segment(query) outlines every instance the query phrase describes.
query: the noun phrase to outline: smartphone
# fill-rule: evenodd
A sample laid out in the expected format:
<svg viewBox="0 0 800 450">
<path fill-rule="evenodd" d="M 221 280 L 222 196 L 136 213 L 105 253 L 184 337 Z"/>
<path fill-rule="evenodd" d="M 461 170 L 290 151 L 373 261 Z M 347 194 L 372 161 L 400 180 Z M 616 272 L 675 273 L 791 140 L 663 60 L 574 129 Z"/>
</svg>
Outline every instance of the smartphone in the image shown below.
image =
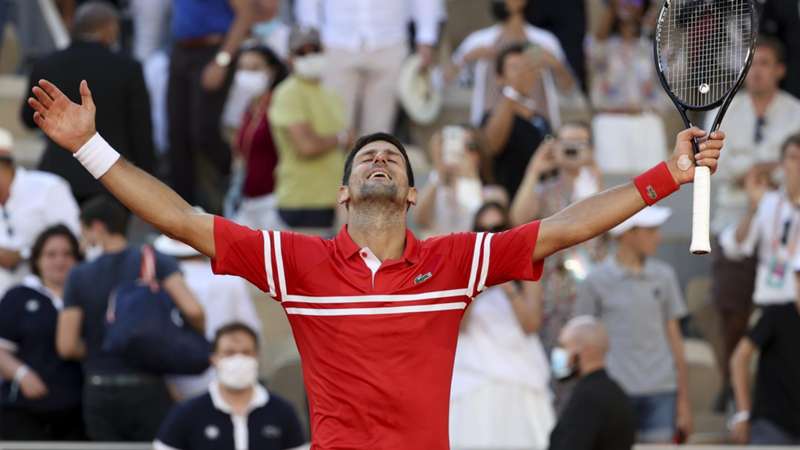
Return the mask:
<svg viewBox="0 0 800 450">
<path fill-rule="evenodd" d="M 443 128 L 442 135 L 442 160 L 445 165 L 458 165 L 462 162 L 465 152 L 466 132 L 463 127 L 450 125 Z"/>
</svg>

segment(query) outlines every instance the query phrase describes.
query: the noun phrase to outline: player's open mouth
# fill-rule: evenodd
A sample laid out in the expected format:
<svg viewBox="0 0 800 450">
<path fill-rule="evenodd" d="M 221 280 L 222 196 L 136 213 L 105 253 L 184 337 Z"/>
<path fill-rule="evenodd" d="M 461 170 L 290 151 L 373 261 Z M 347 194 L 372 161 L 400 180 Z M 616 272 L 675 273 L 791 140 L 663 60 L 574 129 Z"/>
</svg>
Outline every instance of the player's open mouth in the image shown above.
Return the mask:
<svg viewBox="0 0 800 450">
<path fill-rule="evenodd" d="M 387 173 L 383 171 L 376 171 L 374 172 L 368 176 L 368 180 L 379 179 L 391 180 L 391 178 L 388 173 Z"/>
</svg>

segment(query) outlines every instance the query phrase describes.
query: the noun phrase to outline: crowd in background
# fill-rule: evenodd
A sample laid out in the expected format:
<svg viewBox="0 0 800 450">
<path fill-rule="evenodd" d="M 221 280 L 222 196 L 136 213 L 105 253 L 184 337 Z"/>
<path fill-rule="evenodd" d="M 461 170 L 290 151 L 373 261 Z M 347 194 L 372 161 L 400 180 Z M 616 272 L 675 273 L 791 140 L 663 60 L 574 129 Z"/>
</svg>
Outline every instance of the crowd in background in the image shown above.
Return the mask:
<svg viewBox="0 0 800 450">
<path fill-rule="evenodd" d="M 77 102 L 81 80 L 87 80 L 98 108 L 97 129 L 128 161 L 168 183 L 190 203 L 253 228 L 289 230 L 331 237 L 347 220 L 336 199 L 346 153 L 360 134 L 393 131 L 415 147 L 411 164 L 420 169 L 418 202 L 411 212 L 413 230 L 423 236 L 465 231 L 498 232 L 550 215 L 605 188 L 608 175 L 632 174 L 662 159 L 670 143 L 664 118 L 673 110 L 660 85 L 652 59 L 652 34 L 660 1 L 605 0 L 596 26 L 588 27 L 584 1 L 491 0 L 485 4 L 495 24 L 469 33 L 451 53 L 441 44 L 450 19 L 444 0 L 293 0 L 159 0 L 35 2 L 0 0 L 0 24 L 40 24 L 22 29 L 22 69 L 30 88 L 41 79 L 50 80 Z M 306 415 L 257 380 L 261 325 L 246 281 L 212 274 L 210 261 L 190 247 L 162 235 L 146 244 L 129 229 L 129 215 L 68 153 L 49 140 L 35 171 L 16 164 L 12 134 L 0 131 L 0 440 L 153 441 L 155 449 L 300 448 L 309 440 L 299 417 Z M 694 429 L 682 327 L 688 309 L 674 267 L 654 257 L 661 243 L 660 227 L 671 218 L 670 208 L 653 206 L 597 238 L 547 258 L 541 283 L 509 283 L 487 289 L 465 315 L 459 338 L 451 391 L 450 436 L 453 447 L 565 449 L 628 448 L 634 443 L 686 442 Z M 800 239 L 800 11 L 795 0 L 757 1 L 762 30 L 747 81 L 725 115 L 726 147 L 714 185 L 712 293 L 724 341 L 718 367 L 725 383 L 716 407 L 730 416 L 731 441 L 740 443 L 800 445 L 800 353 L 793 347 L 800 337 L 800 302 L 794 273 L 800 272 L 797 244 Z M 145 370 L 114 349 L 109 334 L 134 281 L 144 280 L 168 294 L 182 334 L 201 336 L 208 347 L 191 347 L 209 362 L 192 371 Z M 469 115 L 456 124 L 438 120 L 446 89 L 470 89 Z M 61 16 L 72 42 L 64 49 L 31 31 L 47 28 L 47 5 Z M 750 392 L 750 359 L 760 350 L 754 397 Z M 32 108 L 23 103 L 19 118 L 34 129 Z M 410 127 L 435 128 L 423 141 Z"/>
</svg>

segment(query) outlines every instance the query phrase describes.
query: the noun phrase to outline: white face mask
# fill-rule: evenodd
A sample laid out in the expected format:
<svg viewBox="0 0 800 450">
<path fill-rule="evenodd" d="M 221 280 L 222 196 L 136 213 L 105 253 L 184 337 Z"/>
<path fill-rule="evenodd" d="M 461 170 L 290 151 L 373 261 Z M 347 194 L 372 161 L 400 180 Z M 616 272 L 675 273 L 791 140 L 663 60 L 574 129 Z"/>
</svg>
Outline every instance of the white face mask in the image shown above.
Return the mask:
<svg viewBox="0 0 800 450">
<path fill-rule="evenodd" d="M 570 366 L 570 355 L 568 351 L 561 347 L 554 347 L 551 352 L 551 369 L 554 377 L 558 380 L 566 380 L 572 378 L 575 374 L 575 368 Z"/>
<path fill-rule="evenodd" d="M 217 378 L 221 384 L 230 389 L 238 390 L 245 389 L 256 384 L 258 373 L 258 361 L 253 357 L 240 354 L 236 354 L 219 360 L 216 365 Z"/>
<path fill-rule="evenodd" d="M 235 73 L 234 78 L 223 113 L 222 119 L 224 125 L 236 128 L 241 124 L 241 120 L 244 113 L 254 99 L 265 92 L 269 85 L 270 80 L 269 76 L 266 72 L 258 70 L 248 70 L 240 69 Z"/>
<path fill-rule="evenodd" d="M 325 67 L 325 56 L 321 53 L 314 53 L 304 56 L 296 57 L 293 64 L 295 73 L 299 76 L 303 78 L 316 80 L 320 79 Z"/>
</svg>

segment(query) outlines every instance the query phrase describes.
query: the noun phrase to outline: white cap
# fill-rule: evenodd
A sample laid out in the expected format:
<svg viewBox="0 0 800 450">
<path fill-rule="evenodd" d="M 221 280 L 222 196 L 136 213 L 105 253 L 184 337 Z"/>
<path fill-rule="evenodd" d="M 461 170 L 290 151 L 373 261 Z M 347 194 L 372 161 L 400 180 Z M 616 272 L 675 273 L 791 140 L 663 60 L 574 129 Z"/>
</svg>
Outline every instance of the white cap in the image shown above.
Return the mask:
<svg viewBox="0 0 800 450">
<path fill-rule="evenodd" d="M 657 227 L 666 222 L 671 215 L 671 209 L 667 207 L 653 206 L 649 206 L 634 215 L 610 230 L 610 234 L 616 237 L 635 227 Z"/>
<path fill-rule="evenodd" d="M 443 97 L 439 71 L 435 70 L 420 71 L 422 60 L 418 55 L 411 55 L 406 60 L 400 70 L 397 87 L 397 94 L 400 102 L 406 112 L 414 122 L 424 125 L 431 124 L 439 116 L 443 102 Z"/>
<path fill-rule="evenodd" d="M 14 142 L 13 137 L 9 131 L 3 128 L 0 128 L 0 157 L 9 157 L 13 156 L 13 150 Z"/>
<path fill-rule="evenodd" d="M 178 258 L 185 258 L 197 256 L 201 254 L 192 247 L 182 242 L 173 239 L 163 234 L 156 238 L 153 245 L 156 250 L 161 253 Z"/>
</svg>

